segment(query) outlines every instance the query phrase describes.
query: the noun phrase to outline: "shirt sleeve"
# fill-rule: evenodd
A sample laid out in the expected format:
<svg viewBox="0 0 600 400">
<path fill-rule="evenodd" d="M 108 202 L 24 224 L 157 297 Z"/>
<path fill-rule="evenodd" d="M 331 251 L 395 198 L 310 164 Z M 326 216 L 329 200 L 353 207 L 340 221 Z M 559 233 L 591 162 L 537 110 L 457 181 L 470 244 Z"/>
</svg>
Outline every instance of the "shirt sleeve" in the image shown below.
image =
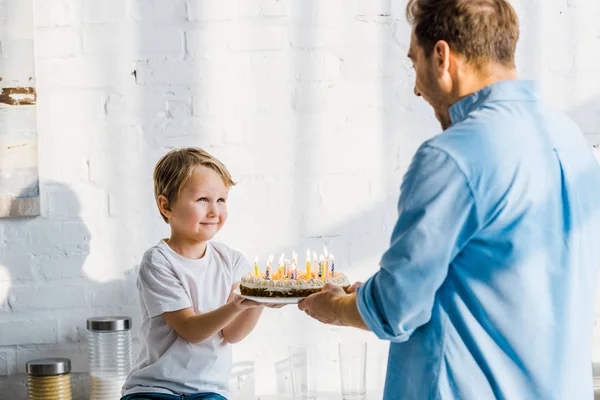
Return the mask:
<svg viewBox="0 0 600 400">
<path fill-rule="evenodd" d="M 246 274 L 251 271 L 251 265 L 243 253 L 236 251 L 235 250 L 233 258 L 232 281 L 232 285 L 240 282 L 242 277 Z"/>
<path fill-rule="evenodd" d="M 426 144 L 417 152 L 403 180 L 399 202 L 399 217 L 392 234 L 390 246 L 382 258 L 379 271 L 357 290 L 357 305 L 364 322 L 379 338 L 396 342 L 406 341 L 417 328 L 430 320 L 436 293 L 446 278 L 450 263 L 477 229 L 478 223 L 474 198 L 469 183 L 453 158 L 443 151 Z"/>
<path fill-rule="evenodd" d="M 161 260 L 159 256 L 154 253 L 144 258 L 140 267 L 138 278 L 138 288 L 150 318 L 158 316 L 165 312 L 171 312 L 187 308 L 193 306 L 189 296 L 178 277 L 169 265 L 166 259 Z"/>
</svg>

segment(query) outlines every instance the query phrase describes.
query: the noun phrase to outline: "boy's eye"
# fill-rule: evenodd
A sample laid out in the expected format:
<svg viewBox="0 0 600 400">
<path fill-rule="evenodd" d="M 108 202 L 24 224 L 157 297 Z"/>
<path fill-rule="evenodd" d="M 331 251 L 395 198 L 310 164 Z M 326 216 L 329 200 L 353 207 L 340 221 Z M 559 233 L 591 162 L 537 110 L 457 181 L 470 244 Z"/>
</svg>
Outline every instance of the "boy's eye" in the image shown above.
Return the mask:
<svg viewBox="0 0 600 400">
<path fill-rule="evenodd" d="M 220 202 L 224 203 L 226 200 L 224 198 L 220 198 L 219 197 L 218 202 Z"/>
<path fill-rule="evenodd" d="M 206 197 L 202 197 L 197 200 L 197 201 L 201 202 L 205 201 L 209 201 L 208 200 Z"/>
</svg>

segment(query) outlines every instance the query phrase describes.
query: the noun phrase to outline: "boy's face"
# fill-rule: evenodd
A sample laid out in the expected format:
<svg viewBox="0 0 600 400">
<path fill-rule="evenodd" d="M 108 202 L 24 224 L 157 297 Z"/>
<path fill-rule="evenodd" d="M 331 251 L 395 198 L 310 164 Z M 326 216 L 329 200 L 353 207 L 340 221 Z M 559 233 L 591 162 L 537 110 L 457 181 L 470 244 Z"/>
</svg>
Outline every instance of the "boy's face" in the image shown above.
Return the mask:
<svg viewBox="0 0 600 400">
<path fill-rule="evenodd" d="M 169 218 L 169 223 L 173 232 L 179 235 L 183 235 L 190 239 L 198 241 L 206 241 L 212 239 L 221 228 L 227 219 L 227 207 L 226 203 L 229 189 L 224 183 L 222 177 L 212 169 L 202 166 L 195 166 L 191 176 L 182 189 L 178 198 L 171 207 L 171 214 Z"/>
</svg>

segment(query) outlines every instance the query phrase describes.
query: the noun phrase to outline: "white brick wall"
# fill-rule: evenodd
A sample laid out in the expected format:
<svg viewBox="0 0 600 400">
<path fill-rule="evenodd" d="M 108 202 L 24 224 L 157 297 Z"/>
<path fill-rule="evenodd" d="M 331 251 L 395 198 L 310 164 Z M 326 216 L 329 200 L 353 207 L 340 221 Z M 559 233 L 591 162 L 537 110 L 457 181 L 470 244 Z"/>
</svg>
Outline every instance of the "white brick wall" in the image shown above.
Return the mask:
<svg viewBox="0 0 600 400">
<path fill-rule="evenodd" d="M 395 207 L 401 178 L 418 144 L 440 130 L 429 107 L 412 93 L 413 80 L 406 57 L 410 29 L 404 21 L 404 1 L 340 0 L 36 0 L 36 52 L 42 217 L 29 220 L 0 220 L 0 398 L 25 398 L 24 363 L 35 356 L 71 356 L 76 373 L 87 371 L 85 318 L 99 315 L 124 314 L 133 316 L 135 336 L 139 327 L 134 269 L 145 249 L 169 233 L 153 202 L 151 174 L 155 161 L 171 147 L 202 146 L 224 160 L 239 183 L 231 192 L 230 220 L 218 239 L 244 251 L 250 257 L 327 245 L 350 278 L 363 281 L 375 271 L 395 220 Z M 600 80 L 597 76 L 600 2 L 581 0 L 532 2 L 514 1 L 522 17 L 522 37 L 518 51 L 518 66 L 523 77 L 539 79 L 549 100 L 572 115 L 592 138 L 600 137 Z M 353 336 L 369 341 L 369 388 L 382 387 L 386 344 L 359 332 L 321 326 L 291 308 L 266 311 L 255 332 L 234 350 L 236 361 L 253 360 L 256 364 L 258 393 L 275 393 L 279 384 L 276 371 L 290 342 L 310 338 L 323 349 L 321 389 L 338 389 L 335 342 Z M 74 376 L 75 399 L 86 398 L 88 389 L 85 374 Z M 594 359 L 600 360 L 600 329 L 596 330 Z M 0 1 L 0 19 L 11 14 L 6 1 Z"/>
</svg>

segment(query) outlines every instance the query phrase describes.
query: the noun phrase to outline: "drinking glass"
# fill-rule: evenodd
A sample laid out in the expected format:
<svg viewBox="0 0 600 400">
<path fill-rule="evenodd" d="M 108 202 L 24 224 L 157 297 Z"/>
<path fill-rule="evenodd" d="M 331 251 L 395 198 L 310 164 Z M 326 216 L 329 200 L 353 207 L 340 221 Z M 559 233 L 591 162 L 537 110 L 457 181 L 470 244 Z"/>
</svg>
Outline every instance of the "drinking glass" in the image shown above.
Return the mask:
<svg viewBox="0 0 600 400">
<path fill-rule="evenodd" d="M 288 347 L 292 380 L 293 396 L 293 400 L 315 400 L 317 392 L 316 388 L 317 348 L 315 344 L 295 344 Z"/>
<path fill-rule="evenodd" d="M 340 375 L 341 375 L 342 397 L 343 400 L 364 400 L 366 397 L 366 365 L 367 345 L 364 341 L 360 343 L 339 343 Z"/>
</svg>

